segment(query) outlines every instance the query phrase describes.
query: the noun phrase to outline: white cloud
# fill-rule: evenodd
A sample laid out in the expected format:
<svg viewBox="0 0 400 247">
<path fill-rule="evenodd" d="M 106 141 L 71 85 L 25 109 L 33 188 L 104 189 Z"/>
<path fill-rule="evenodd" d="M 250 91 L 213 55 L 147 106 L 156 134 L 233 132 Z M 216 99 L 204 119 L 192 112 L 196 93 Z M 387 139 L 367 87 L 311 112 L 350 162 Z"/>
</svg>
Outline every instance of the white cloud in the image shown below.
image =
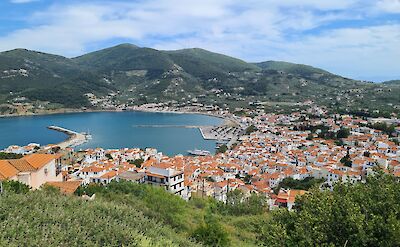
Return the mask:
<svg viewBox="0 0 400 247">
<path fill-rule="evenodd" d="M 229 0 L 153 0 L 130 3 L 120 2 L 103 3 L 59 4 L 32 15 L 27 20 L 31 27 L 14 31 L 0 38 L 0 50 L 4 50 L 22 47 L 71 56 L 75 56 L 86 52 L 88 46 L 119 38 L 161 49 L 176 49 L 192 47 L 199 47 L 253 61 L 275 59 L 301 62 L 322 67 L 337 73 L 353 76 L 364 75 L 371 76 L 397 73 L 394 64 L 399 54 L 400 32 L 398 22 L 377 24 L 368 27 L 368 18 L 390 11 L 395 12 L 398 1 L 382 0 L 378 2 L 370 0 L 288 0 L 284 1 L 274 0 L 249 0 L 245 1 Z M 354 20 L 364 23 L 363 27 L 347 28 L 333 25 L 338 21 L 350 22 Z M 314 29 L 322 27 L 321 31 L 315 32 Z M 328 28 L 323 27 L 334 24 Z"/>
<path fill-rule="evenodd" d="M 400 13 L 400 0 L 381 0 L 377 2 L 377 7 L 384 11 L 391 13 Z"/>
</svg>

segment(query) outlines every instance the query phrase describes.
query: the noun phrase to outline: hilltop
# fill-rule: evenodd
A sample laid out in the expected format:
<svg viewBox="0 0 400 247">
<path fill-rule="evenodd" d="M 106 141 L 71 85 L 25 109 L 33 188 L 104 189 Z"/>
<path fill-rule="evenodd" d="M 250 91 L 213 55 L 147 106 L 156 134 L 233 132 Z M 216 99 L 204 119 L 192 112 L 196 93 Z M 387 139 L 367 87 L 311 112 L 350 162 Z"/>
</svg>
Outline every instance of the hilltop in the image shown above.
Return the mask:
<svg viewBox="0 0 400 247">
<path fill-rule="evenodd" d="M 70 58 L 22 49 L 18 49 L 0 53 L 0 112 L 2 103 L 25 102 L 45 102 L 46 107 L 60 108 L 64 107 L 75 108 L 87 107 L 93 108 L 85 94 L 90 93 L 99 98 L 109 97 L 112 104 L 138 104 L 156 102 L 171 102 L 176 101 L 181 103 L 194 102 L 218 105 L 222 107 L 248 107 L 249 102 L 260 102 L 268 111 L 281 104 L 291 105 L 306 101 L 312 101 L 336 111 L 347 112 L 375 112 L 386 114 L 399 111 L 400 105 L 400 88 L 398 83 L 392 82 L 377 84 L 350 79 L 311 66 L 278 61 L 269 61 L 258 63 L 249 63 L 239 59 L 197 48 L 171 51 L 166 51 L 140 47 L 130 44 L 122 44 L 116 46 L 93 52 L 74 58 Z"/>
</svg>

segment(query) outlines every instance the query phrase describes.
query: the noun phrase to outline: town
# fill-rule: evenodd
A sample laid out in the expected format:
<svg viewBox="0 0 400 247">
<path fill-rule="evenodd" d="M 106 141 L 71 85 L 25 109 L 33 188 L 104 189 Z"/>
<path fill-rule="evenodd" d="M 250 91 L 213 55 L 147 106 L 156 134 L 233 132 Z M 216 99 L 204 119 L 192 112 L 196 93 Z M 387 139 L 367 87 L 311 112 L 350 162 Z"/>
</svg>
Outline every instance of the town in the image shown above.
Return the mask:
<svg viewBox="0 0 400 247">
<path fill-rule="evenodd" d="M 400 178 L 400 153 L 399 138 L 400 132 L 399 119 L 375 119 L 348 115 L 330 114 L 320 108 L 311 108 L 306 111 L 280 114 L 254 112 L 253 117 L 229 115 L 229 120 L 234 120 L 245 130 L 236 132 L 235 138 L 231 137 L 229 146 L 222 144 L 215 155 L 185 156 L 180 154 L 170 158 L 153 148 L 140 149 L 133 147 L 106 150 L 100 147 L 95 149 L 77 150 L 72 147 L 62 147 L 55 145 L 41 147 L 36 143 L 24 147 L 12 146 L 2 151 L 9 153 L 24 154 L 19 160 L 0 160 L 0 180 L 17 180 L 37 190 L 44 184 L 50 184 L 72 194 L 79 186 L 94 183 L 106 185 L 113 181 L 117 182 L 123 180 L 163 187 L 171 193 L 188 200 L 193 196 L 210 197 L 225 203 L 230 191 L 239 190 L 247 197 L 253 193 L 265 196 L 269 209 L 286 206 L 290 211 L 295 203 L 295 196 L 305 194 L 305 190 L 281 188 L 281 182 L 290 179 L 300 182 L 311 179 L 319 180 L 320 189 L 331 189 L 336 182 L 354 183 L 365 182 L 367 176 L 380 170 Z M 222 112 L 211 112 L 207 109 L 208 114 L 218 115 Z"/>
</svg>

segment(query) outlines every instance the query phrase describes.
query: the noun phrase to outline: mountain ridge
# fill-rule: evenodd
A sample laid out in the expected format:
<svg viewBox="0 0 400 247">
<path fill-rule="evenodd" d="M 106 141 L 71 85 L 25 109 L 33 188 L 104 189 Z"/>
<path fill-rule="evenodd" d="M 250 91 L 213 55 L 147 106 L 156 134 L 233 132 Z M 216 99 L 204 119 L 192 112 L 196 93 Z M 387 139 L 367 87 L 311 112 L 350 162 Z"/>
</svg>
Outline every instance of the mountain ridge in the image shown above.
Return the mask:
<svg viewBox="0 0 400 247">
<path fill-rule="evenodd" d="M 17 98 L 25 97 L 30 101 L 44 101 L 56 104 L 60 107 L 93 107 L 85 95 L 90 93 L 102 98 L 111 93 L 117 94 L 114 98 L 114 104 L 124 104 L 128 102 L 135 104 L 175 101 L 188 102 L 203 96 L 202 103 L 233 107 L 245 107 L 250 101 L 295 103 L 310 100 L 330 108 L 357 111 L 368 109 L 375 111 L 386 110 L 389 103 L 394 108 L 400 103 L 396 93 L 400 93 L 398 83 L 373 84 L 346 78 L 312 66 L 279 61 L 268 61 L 257 63 L 251 63 L 232 57 L 198 48 L 183 49 L 170 51 L 158 50 L 125 43 L 72 58 L 24 49 L 16 49 L 0 53 L 0 103 L 12 103 Z"/>
</svg>

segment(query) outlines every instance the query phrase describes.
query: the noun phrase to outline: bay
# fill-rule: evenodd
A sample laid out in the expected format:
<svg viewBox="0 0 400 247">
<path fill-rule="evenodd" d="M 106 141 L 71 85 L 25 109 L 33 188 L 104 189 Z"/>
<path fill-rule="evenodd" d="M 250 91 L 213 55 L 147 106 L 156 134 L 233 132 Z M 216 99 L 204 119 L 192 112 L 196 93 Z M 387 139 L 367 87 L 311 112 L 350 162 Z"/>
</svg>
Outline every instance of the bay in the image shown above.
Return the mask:
<svg viewBox="0 0 400 247">
<path fill-rule="evenodd" d="M 42 145 L 53 144 L 59 143 L 67 138 L 65 134 L 52 130 L 47 129 L 47 126 L 54 125 L 80 132 L 88 132 L 93 136 L 91 141 L 75 148 L 75 150 L 100 147 L 105 148 L 132 148 L 137 147 L 141 148 L 152 147 L 157 149 L 167 155 L 186 154 L 186 151 L 192 149 L 202 149 L 215 153 L 215 141 L 203 139 L 200 132 L 197 128 L 183 128 L 183 126 L 194 126 L 217 125 L 221 124 L 223 120 L 215 117 L 197 114 L 158 113 L 128 111 L 124 112 L 94 112 L 76 113 L 0 118 L 0 149 L 4 149 L 10 145 L 18 145 L 22 146 L 31 143 L 38 143 Z M 151 125 L 156 125 L 159 127 L 151 127 Z M 169 127 L 160 127 L 160 125 L 164 125 Z"/>
</svg>

